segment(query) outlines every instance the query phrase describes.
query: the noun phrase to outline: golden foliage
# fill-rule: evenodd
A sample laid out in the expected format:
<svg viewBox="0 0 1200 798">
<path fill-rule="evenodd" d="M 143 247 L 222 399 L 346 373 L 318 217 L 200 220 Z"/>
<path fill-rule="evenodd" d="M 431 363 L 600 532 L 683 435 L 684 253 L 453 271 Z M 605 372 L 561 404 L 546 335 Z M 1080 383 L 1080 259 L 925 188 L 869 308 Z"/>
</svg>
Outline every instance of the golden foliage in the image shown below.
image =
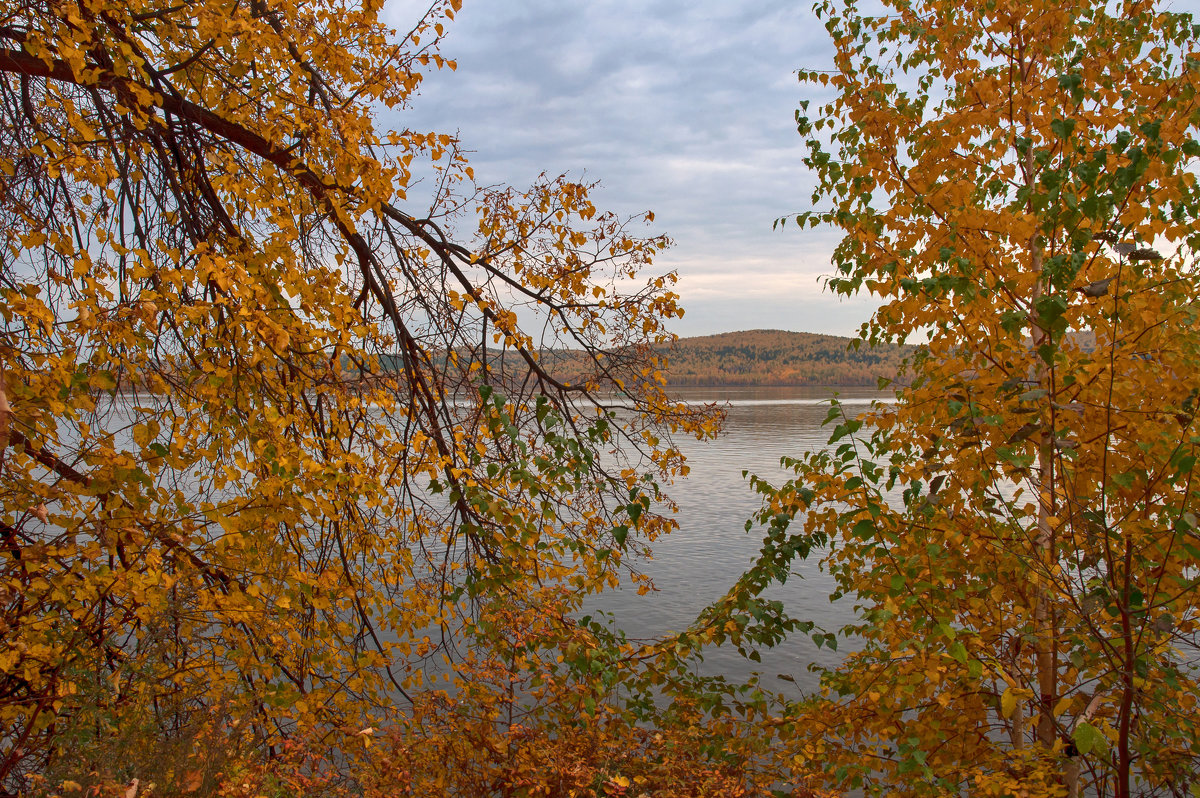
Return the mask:
<svg viewBox="0 0 1200 798">
<path fill-rule="evenodd" d="M 643 358 L 603 359 L 612 348 L 640 352 L 673 339 L 663 324 L 680 313 L 669 275 L 640 275 L 667 240 L 636 236 L 632 221 L 596 210 L 578 182 L 545 177 L 528 190 L 478 188 L 453 136 L 376 127 L 373 114 L 384 105 L 403 115 L 428 68 L 453 67 L 437 47 L 460 1 L 437 2 L 404 36 L 385 28 L 379 4 L 205 0 L 185 7 L 154 0 L 8 3 L 0 12 L 0 540 L 0 785 L 17 791 L 77 786 L 185 792 L 283 778 L 288 740 L 303 741 L 300 773 L 313 778 L 363 744 L 362 729 L 408 728 L 429 735 L 429 751 L 457 745 L 430 689 L 470 693 L 480 662 L 502 662 L 520 679 L 519 646 L 545 654 L 578 632 L 572 615 L 584 595 L 617 584 L 627 555 L 674 526 L 658 488 L 682 467 L 670 434 L 711 431 L 715 418 L 671 405 Z M 590 354 L 604 380 L 624 387 L 619 417 L 593 383 L 567 386 L 539 362 L 539 350 L 564 342 Z M 430 208 L 405 206 L 417 166 L 437 177 Z M 520 375 L 495 388 L 489 347 L 501 347 Z"/>
<path fill-rule="evenodd" d="M 830 285 L 839 292 L 871 291 L 884 302 L 863 333 L 867 341 L 929 340 L 911 360 L 913 384 L 898 391 L 899 402 L 850 419 L 835 405 L 830 449 L 792 462 L 797 478 L 777 488 L 758 481 L 768 538 L 762 559 L 713 613 L 742 613 L 795 556 L 828 543 L 824 563 L 861 613 L 861 623 L 845 630 L 856 649 L 824 675 L 822 695 L 796 705 L 787 721 L 796 751 L 824 761 L 829 784 L 897 795 L 1179 795 L 1196 789 L 1200 731 L 1197 721 L 1200 543 L 1196 518 L 1200 341 L 1197 167 L 1199 114 L 1197 29 L 1189 16 L 1166 12 L 1151 2 L 947 2 L 888 3 L 888 15 L 863 17 L 853 5 L 817 4 L 836 47 L 836 70 L 801 77 L 833 92 L 811 119 L 806 104 L 796 116 L 818 178 L 817 210 L 795 221 L 833 224 L 844 232 Z M 837 638 L 818 629 L 822 645 Z"/>
</svg>

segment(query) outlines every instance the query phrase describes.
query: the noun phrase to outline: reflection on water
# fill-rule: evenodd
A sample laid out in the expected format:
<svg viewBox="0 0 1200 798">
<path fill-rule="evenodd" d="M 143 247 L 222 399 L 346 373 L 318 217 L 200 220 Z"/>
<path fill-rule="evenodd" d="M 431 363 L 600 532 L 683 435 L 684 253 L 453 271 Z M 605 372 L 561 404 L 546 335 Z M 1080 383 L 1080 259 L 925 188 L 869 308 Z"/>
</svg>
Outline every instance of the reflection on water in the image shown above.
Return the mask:
<svg viewBox="0 0 1200 798">
<path fill-rule="evenodd" d="M 728 402 L 726 430 L 715 442 L 680 441 L 691 472 L 668 490 L 679 506 L 679 531 L 654 543 L 654 560 L 644 564 L 644 569 L 653 579 L 658 591 L 641 597 L 631 590 L 605 594 L 589 602 L 590 608 L 608 611 L 631 637 L 649 637 L 686 627 L 703 607 L 720 597 L 754 559 L 761 545 L 762 529 L 745 530 L 745 522 L 761 505 L 742 474 L 746 470 L 778 485 L 789 474 L 780 467 L 780 458 L 823 448 L 832 430 L 821 427 L 834 394 L 852 412 L 866 409 L 873 400 L 887 400 L 889 395 L 862 388 L 799 387 L 795 388 L 693 388 L 675 390 L 676 397 L 691 402 Z M 758 670 L 770 685 L 781 686 L 775 675 L 788 673 L 803 690 L 815 688 L 815 678 L 805 670 L 808 663 L 834 664 L 839 655 L 816 647 L 805 635 L 798 635 L 775 650 L 763 653 L 762 664 L 745 660 L 733 650 L 717 650 L 705 656 L 704 671 L 741 679 Z M 809 561 L 796 564 L 796 575 L 771 590 L 768 597 L 782 600 L 791 616 L 814 621 L 832 631 L 854 619 L 851 600 L 830 604 L 833 581 L 816 567 L 821 554 L 815 551 Z"/>
</svg>

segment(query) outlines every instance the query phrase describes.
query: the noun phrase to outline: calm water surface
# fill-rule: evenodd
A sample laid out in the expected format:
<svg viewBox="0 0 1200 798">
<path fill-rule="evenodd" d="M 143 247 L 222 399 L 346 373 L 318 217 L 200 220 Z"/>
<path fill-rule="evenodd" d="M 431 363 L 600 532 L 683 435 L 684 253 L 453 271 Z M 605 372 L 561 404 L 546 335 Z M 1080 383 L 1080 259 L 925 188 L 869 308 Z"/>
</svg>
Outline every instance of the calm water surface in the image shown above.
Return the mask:
<svg viewBox="0 0 1200 798">
<path fill-rule="evenodd" d="M 761 505 L 742 473 L 744 469 L 778 485 L 790 474 L 780 467 L 780 458 L 825 448 L 831 429 L 820 426 L 829 411 L 829 400 L 836 395 L 850 415 L 867 410 L 873 400 L 886 400 L 889 395 L 864 388 L 691 388 L 672 392 L 686 401 L 727 401 L 728 415 L 724 433 L 713 442 L 679 441 L 691 467 L 690 474 L 668 490 L 679 506 L 679 531 L 654 543 L 654 559 L 642 567 L 653 579 L 658 591 L 639 597 L 633 589 L 601 595 L 590 606 L 614 614 L 617 625 L 633 637 L 650 637 L 688 627 L 700 610 L 720 596 L 753 562 L 761 546 L 762 528 L 745 531 L 745 522 Z M 778 674 L 789 674 L 801 689 L 814 689 L 817 679 L 806 670 L 809 663 L 834 664 L 840 655 L 816 647 L 806 635 L 797 635 L 779 647 L 762 653 L 761 664 L 744 659 L 734 650 L 715 650 L 705 656 L 704 671 L 741 679 L 757 671 L 771 687 L 785 687 Z M 854 619 L 852 600 L 829 602 L 834 582 L 817 568 L 821 553 L 814 551 L 808 561 L 797 563 L 787 583 L 772 589 L 768 597 L 783 600 L 790 616 L 810 620 L 832 632 Z"/>
</svg>

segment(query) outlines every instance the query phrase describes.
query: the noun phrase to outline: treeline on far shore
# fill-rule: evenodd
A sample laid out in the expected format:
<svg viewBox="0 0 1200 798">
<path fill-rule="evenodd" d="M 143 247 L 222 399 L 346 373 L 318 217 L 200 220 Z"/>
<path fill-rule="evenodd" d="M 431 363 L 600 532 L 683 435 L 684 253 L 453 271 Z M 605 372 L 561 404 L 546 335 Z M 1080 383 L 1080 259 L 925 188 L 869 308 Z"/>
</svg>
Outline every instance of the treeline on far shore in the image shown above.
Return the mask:
<svg viewBox="0 0 1200 798">
<path fill-rule="evenodd" d="M 893 345 L 855 346 L 856 339 L 830 335 L 771 330 L 752 330 L 678 339 L 672 346 L 658 348 L 657 356 L 667 362 L 661 373 L 669 386 L 813 386 L 820 385 L 877 387 L 881 379 L 896 380 L 902 360 L 913 348 Z M 622 350 L 604 352 L 598 361 L 578 349 L 542 349 L 536 354 L 542 366 L 565 384 L 592 383 L 602 385 L 608 383 L 608 369 L 616 360 L 634 353 Z M 526 363 L 513 353 L 491 348 L 484 356 L 478 351 L 460 353 L 459 358 L 480 358 L 486 365 L 487 381 L 495 385 L 520 385 L 528 375 Z M 383 356 L 383 374 L 401 371 L 403 367 L 399 357 Z M 464 383 L 478 384 L 480 371 L 463 375 Z"/>
<path fill-rule="evenodd" d="M 666 375 L 670 386 L 803 386 L 808 385 L 877 386 L 880 378 L 895 379 L 902 359 L 912 348 L 892 345 L 852 348 L 853 339 L 838 336 L 771 330 L 754 330 L 680 339 L 666 354 L 669 364 Z"/>
</svg>

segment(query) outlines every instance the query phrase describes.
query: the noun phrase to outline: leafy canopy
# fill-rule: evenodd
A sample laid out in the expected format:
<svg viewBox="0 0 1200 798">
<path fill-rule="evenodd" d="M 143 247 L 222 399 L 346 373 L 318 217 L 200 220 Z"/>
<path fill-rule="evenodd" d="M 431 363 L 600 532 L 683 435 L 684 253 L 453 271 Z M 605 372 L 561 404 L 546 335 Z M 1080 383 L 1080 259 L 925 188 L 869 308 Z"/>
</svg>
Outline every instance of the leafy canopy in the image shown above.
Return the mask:
<svg viewBox="0 0 1200 798">
<path fill-rule="evenodd" d="M 761 559 L 711 615 L 768 617 L 762 589 L 787 575 L 790 561 L 828 543 L 823 560 L 862 622 L 841 631 L 853 645 L 842 666 L 823 673 L 823 693 L 793 705 L 786 727 L 795 737 L 785 751 L 823 759 L 830 785 L 900 795 L 1080 795 L 1181 794 L 1194 788 L 1200 755 L 1197 702 L 1200 621 L 1196 369 L 1200 359 L 1197 160 L 1199 33 L 1191 18 L 1138 0 L 1115 2 L 887 2 L 887 15 L 865 16 L 854 3 L 817 3 L 836 50 L 835 70 L 800 74 L 829 100 L 796 113 L 817 181 L 812 210 L 794 217 L 798 225 L 833 225 L 843 232 L 828 287 L 839 293 L 871 292 L 883 303 L 861 334 L 866 341 L 927 341 L 909 361 L 910 386 L 897 390 L 898 402 L 853 419 L 833 407 L 830 449 L 790 461 L 796 477 L 778 488 L 757 480 L 768 535 Z M 778 615 L 731 636 L 769 643 L 799 623 Z M 837 642 L 833 634 L 817 630 L 818 643 Z"/>
<path fill-rule="evenodd" d="M 243 744 L 274 754 L 284 738 L 315 740 L 330 761 L 347 762 L 380 723 L 396 723 L 407 751 L 447 751 L 452 727 L 420 724 L 451 693 L 479 686 L 476 719 L 536 715 L 548 695 L 567 713 L 603 698 L 607 687 L 559 650 L 586 650 L 596 641 L 570 615 L 585 594 L 616 584 L 628 555 L 673 526 L 657 487 L 684 467 L 669 435 L 710 430 L 713 417 L 669 403 L 651 346 L 672 340 L 664 324 L 680 314 L 670 276 L 641 274 L 668 241 L 636 232 L 641 221 L 597 211 L 582 184 L 548 177 L 526 190 L 478 187 L 454 137 L 441 133 L 377 128 L 374 111 L 385 106 L 404 116 L 427 69 L 453 67 L 437 46 L 460 0 L 440 0 L 403 36 L 380 23 L 381 4 L 207 0 L 182 6 L 157 0 L 6 3 L 0 14 L 0 741 L 0 784 L 19 791 L 38 787 L 26 778 L 159 779 L 211 785 L 227 762 L 184 754 L 210 736 L 232 757 Z M 587 370 L 569 385 L 541 364 L 546 346 L 586 352 Z M 435 177 L 429 208 L 405 201 L 416 171 Z M 514 697 L 513 684 L 534 678 L 555 688 Z"/>
</svg>

